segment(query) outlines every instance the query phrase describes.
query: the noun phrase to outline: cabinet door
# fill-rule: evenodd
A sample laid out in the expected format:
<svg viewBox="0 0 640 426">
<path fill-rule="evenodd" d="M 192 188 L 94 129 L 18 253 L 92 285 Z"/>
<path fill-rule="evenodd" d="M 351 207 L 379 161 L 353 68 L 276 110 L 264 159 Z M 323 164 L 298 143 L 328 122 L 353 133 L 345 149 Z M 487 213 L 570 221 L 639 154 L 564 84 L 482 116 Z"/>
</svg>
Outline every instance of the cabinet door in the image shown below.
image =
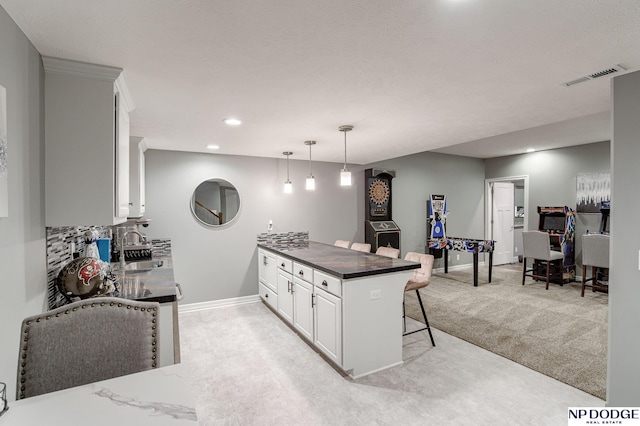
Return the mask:
<svg viewBox="0 0 640 426">
<path fill-rule="evenodd" d="M 288 323 L 293 323 L 293 282 L 291 274 L 290 274 L 280 269 L 278 270 L 277 285 L 278 300 L 277 311 Z"/>
<path fill-rule="evenodd" d="M 146 145 L 142 137 L 130 137 L 129 156 L 129 197 L 130 201 L 129 218 L 135 218 L 142 217 L 145 212 L 145 158 L 144 153 Z"/>
<path fill-rule="evenodd" d="M 130 201 L 129 198 L 129 145 L 130 141 L 129 134 L 129 118 L 128 113 L 125 109 L 121 107 L 120 95 L 116 92 L 115 97 L 115 126 L 116 130 L 115 135 L 116 140 L 115 145 L 115 156 L 116 160 L 115 169 L 115 217 L 119 219 L 126 219 L 129 214 Z"/>
<path fill-rule="evenodd" d="M 275 255 L 267 251 L 263 250 L 259 250 L 259 279 L 262 283 L 273 291 L 277 293 L 277 260 Z"/>
<path fill-rule="evenodd" d="M 341 329 L 342 325 L 341 316 L 341 299 L 321 289 L 316 287 L 314 301 L 314 343 L 327 357 L 340 366 L 342 365 L 342 358 Z"/>
<path fill-rule="evenodd" d="M 294 328 L 300 332 L 304 337 L 313 342 L 313 310 L 312 305 L 313 285 L 304 281 L 297 277 L 295 277 L 293 287 L 293 306 L 294 310 L 293 321 Z"/>
</svg>

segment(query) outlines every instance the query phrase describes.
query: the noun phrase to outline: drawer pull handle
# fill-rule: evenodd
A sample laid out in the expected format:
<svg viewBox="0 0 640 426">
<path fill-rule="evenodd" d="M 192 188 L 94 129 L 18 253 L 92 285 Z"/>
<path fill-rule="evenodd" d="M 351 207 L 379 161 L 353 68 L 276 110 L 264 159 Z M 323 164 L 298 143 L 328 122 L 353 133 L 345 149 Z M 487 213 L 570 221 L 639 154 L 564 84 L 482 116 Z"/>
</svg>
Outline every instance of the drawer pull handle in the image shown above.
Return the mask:
<svg viewBox="0 0 640 426">
<path fill-rule="evenodd" d="M 285 268 L 283 267 L 285 267 L 285 263 L 283 262 L 281 265 L 281 267 Z"/>
<path fill-rule="evenodd" d="M 299 273 L 299 275 L 303 276 L 304 274 L 303 270 L 300 270 Z"/>
<path fill-rule="evenodd" d="M 326 280 L 323 280 L 322 283 L 323 286 L 328 286 L 328 284 Z"/>
<path fill-rule="evenodd" d="M 268 298 L 269 296 L 269 295 L 267 292 L 265 295 L 265 298 Z"/>
</svg>

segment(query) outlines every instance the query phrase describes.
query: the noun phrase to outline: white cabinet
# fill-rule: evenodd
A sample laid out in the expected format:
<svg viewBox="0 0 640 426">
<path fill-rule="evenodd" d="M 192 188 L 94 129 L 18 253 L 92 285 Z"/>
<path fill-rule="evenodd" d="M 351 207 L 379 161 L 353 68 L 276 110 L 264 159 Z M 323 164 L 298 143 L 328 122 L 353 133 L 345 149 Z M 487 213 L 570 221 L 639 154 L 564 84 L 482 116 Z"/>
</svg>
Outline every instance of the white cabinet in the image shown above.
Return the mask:
<svg viewBox="0 0 640 426">
<path fill-rule="evenodd" d="M 258 252 L 259 262 L 259 278 L 260 282 L 272 291 L 277 294 L 277 273 L 278 269 L 277 264 L 277 256 L 274 254 L 265 250 L 260 249 Z"/>
<path fill-rule="evenodd" d="M 126 221 L 129 211 L 129 113 L 134 107 L 120 68 L 83 63 L 48 57 L 42 57 L 45 74 L 45 217 L 46 226 L 113 225 Z"/>
<path fill-rule="evenodd" d="M 294 292 L 292 274 L 279 268 L 278 270 L 277 285 L 278 301 L 277 308 L 277 312 L 282 316 L 284 320 L 291 324 L 293 323 L 294 313 L 293 309 L 294 304 L 293 293 Z"/>
<path fill-rule="evenodd" d="M 341 299 L 315 286 L 314 291 L 314 337 L 313 342 L 317 348 L 323 352 L 329 359 L 338 365 L 342 365 L 342 338 Z"/>
<path fill-rule="evenodd" d="M 300 334 L 311 342 L 313 342 L 313 285 L 297 277 L 294 277 L 294 321 L 293 326 Z"/>
<path fill-rule="evenodd" d="M 129 153 L 129 211 L 128 218 L 139 218 L 143 216 L 145 212 L 145 158 L 146 144 L 143 137 L 130 136 Z"/>
<path fill-rule="evenodd" d="M 278 298 L 277 297 L 277 284 L 278 270 L 276 262 L 276 255 L 265 250 L 259 249 L 258 252 L 259 288 L 259 292 L 261 299 L 273 309 L 277 309 Z"/>
</svg>

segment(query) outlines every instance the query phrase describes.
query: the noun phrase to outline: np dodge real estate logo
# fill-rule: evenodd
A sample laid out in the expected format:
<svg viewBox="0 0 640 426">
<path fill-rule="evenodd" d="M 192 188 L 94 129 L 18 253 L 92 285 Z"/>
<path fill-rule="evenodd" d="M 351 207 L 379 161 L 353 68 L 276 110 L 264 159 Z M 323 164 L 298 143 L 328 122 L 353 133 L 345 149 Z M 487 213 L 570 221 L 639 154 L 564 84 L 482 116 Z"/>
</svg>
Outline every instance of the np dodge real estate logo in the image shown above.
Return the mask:
<svg viewBox="0 0 640 426">
<path fill-rule="evenodd" d="M 597 425 L 611 425 L 640 426 L 640 407 L 612 407 L 608 408 L 600 407 L 570 407 L 568 410 L 568 426 Z"/>
</svg>

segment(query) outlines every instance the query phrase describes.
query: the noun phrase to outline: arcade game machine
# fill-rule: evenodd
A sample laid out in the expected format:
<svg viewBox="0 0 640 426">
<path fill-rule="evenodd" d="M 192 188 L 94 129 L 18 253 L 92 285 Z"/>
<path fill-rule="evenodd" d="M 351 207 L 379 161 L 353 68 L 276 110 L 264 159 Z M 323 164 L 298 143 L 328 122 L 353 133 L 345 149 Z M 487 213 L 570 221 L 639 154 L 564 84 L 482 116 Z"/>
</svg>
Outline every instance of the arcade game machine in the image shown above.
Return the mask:
<svg viewBox="0 0 640 426">
<path fill-rule="evenodd" d="M 378 247 L 391 247 L 400 250 L 400 229 L 392 219 L 392 213 L 391 202 L 392 190 L 391 181 L 395 176 L 396 172 L 392 170 L 376 169 L 365 169 L 365 183 L 366 193 L 365 208 L 366 212 L 365 217 L 365 242 L 371 244 L 371 249 L 374 254 Z"/>
<path fill-rule="evenodd" d="M 446 232 L 445 228 L 446 220 L 446 195 L 436 195 L 432 194 L 427 201 L 427 240 L 440 239 L 446 238 Z M 426 247 L 430 250 L 428 252 L 436 258 L 441 258 L 443 253 L 442 249 L 437 249 Z"/>
<path fill-rule="evenodd" d="M 563 261 L 551 262 L 550 281 L 561 285 L 575 280 L 575 246 L 574 242 L 575 238 L 575 212 L 568 207 L 542 207 L 538 206 L 537 209 L 539 216 L 538 230 L 549 233 L 550 239 L 551 250 L 559 251 L 563 253 L 564 257 Z M 546 275 L 546 262 L 536 260 L 534 263 L 535 274 L 542 275 Z"/>
</svg>

